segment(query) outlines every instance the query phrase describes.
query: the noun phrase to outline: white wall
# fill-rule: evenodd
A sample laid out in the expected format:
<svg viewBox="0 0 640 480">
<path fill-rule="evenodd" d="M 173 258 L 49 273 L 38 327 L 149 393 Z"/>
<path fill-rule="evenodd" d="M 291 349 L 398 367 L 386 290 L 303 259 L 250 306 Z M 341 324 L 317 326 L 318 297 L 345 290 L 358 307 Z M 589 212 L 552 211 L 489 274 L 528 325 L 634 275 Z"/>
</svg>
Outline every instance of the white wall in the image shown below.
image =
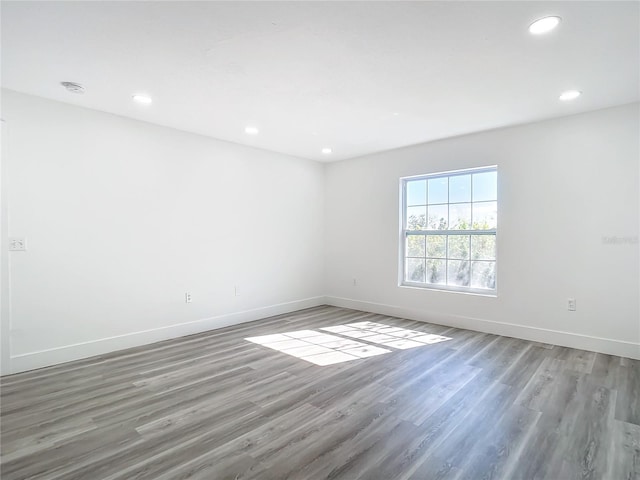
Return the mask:
<svg viewBox="0 0 640 480">
<path fill-rule="evenodd" d="M 329 303 L 502 334 L 640 358 L 639 267 L 639 126 L 638 103 L 574 116 L 443 140 L 331 164 L 326 167 L 325 191 L 326 203 L 326 291 Z M 498 240 L 498 298 L 398 287 L 399 177 L 489 165 L 498 164 L 499 221 Z M 568 297 L 577 299 L 577 312 L 568 312 L 566 306 Z M 620 238 L 619 243 L 604 243 L 603 236 Z"/>
<path fill-rule="evenodd" d="M 2 218 L 8 218 L 8 236 L 27 237 L 27 252 L 9 252 L 8 270 L 10 290 L 10 365 L 3 364 L 3 371 L 18 371 L 199 331 L 323 303 L 323 165 L 314 162 L 254 149 L 90 110 L 3 90 L 2 114 L 7 126 L 3 141 L 9 152 L 3 156 L 3 184 L 8 185 Z M 185 304 L 184 292 L 192 291 L 193 303 Z M 240 286 L 240 296 L 235 296 L 234 287 Z"/>
<path fill-rule="evenodd" d="M 329 303 L 640 358 L 639 267 L 639 117 L 637 104 L 522 126 L 454 138 L 332 164 L 323 165 L 3 90 L 2 194 L 3 246 L 7 235 L 27 237 L 28 251 L 3 254 L 1 283 L 3 322 L 10 319 L 9 358 L 3 347 L 2 373 L 20 371 L 324 303 Z M 398 251 L 399 177 L 493 164 L 499 167 L 498 298 L 398 287 Z M 566 298 L 577 298 L 577 312 L 566 311 Z M 193 304 L 184 303 L 184 291 L 193 292 Z M 603 236 L 623 239 L 618 243 L 603 243 Z"/>
</svg>

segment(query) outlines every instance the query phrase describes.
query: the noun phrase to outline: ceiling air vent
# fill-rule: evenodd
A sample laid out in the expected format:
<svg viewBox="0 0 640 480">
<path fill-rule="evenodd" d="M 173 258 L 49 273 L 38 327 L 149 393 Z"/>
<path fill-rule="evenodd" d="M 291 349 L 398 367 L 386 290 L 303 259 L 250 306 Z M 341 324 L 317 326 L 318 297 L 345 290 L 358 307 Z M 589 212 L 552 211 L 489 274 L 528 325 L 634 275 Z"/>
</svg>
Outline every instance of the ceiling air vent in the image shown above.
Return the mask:
<svg viewBox="0 0 640 480">
<path fill-rule="evenodd" d="M 61 85 L 70 92 L 78 94 L 82 94 L 85 92 L 85 88 L 81 85 L 77 83 L 63 81 L 65 82 L 61 82 Z"/>
</svg>

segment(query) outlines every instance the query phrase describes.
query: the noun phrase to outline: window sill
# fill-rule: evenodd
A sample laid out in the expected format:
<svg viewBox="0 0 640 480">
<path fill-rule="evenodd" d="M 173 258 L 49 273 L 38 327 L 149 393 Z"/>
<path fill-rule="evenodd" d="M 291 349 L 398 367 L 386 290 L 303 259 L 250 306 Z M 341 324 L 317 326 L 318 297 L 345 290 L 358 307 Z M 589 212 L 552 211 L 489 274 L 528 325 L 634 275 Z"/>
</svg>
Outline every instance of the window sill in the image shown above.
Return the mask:
<svg viewBox="0 0 640 480">
<path fill-rule="evenodd" d="M 424 284 L 404 282 L 399 284 L 398 287 L 419 290 L 423 290 L 435 292 L 454 293 L 493 298 L 497 298 L 497 290 L 473 289 L 450 287 L 452 286 L 427 286 Z"/>
</svg>

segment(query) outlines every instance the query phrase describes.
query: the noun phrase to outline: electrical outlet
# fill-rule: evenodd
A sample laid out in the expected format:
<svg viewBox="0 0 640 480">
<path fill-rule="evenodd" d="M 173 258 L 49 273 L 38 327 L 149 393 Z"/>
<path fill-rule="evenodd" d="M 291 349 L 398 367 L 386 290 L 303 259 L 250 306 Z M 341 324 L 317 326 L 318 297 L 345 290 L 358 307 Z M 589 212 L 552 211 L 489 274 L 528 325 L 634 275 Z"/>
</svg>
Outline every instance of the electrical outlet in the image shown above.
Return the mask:
<svg viewBox="0 0 640 480">
<path fill-rule="evenodd" d="M 192 293 L 190 292 L 185 292 L 185 303 L 192 303 Z"/>
<path fill-rule="evenodd" d="M 240 296 L 240 286 L 235 286 L 234 288 L 234 292 L 235 296 Z"/>
<path fill-rule="evenodd" d="M 569 298 L 567 301 L 567 309 L 570 311 L 576 311 L 576 300 L 572 298 Z"/>
<path fill-rule="evenodd" d="M 13 238 L 9 238 L 9 251 L 26 251 L 26 238 L 22 237 L 11 237 Z"/>
</svg>

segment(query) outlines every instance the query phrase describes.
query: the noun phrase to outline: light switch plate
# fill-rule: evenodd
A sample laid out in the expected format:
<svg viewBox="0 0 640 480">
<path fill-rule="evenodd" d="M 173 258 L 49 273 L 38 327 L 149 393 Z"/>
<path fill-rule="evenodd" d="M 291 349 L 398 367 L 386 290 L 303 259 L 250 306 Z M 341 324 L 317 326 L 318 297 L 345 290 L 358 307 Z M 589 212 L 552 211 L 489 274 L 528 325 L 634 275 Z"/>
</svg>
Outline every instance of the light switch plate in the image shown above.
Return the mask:
<svg viewBox="0 0 640 480">
<path fill-rule="evenodd" d="M 26 251 L 26 238 L 22 237 L 13 237 L 9 238 L 9 251 Z"/>
</svg>

